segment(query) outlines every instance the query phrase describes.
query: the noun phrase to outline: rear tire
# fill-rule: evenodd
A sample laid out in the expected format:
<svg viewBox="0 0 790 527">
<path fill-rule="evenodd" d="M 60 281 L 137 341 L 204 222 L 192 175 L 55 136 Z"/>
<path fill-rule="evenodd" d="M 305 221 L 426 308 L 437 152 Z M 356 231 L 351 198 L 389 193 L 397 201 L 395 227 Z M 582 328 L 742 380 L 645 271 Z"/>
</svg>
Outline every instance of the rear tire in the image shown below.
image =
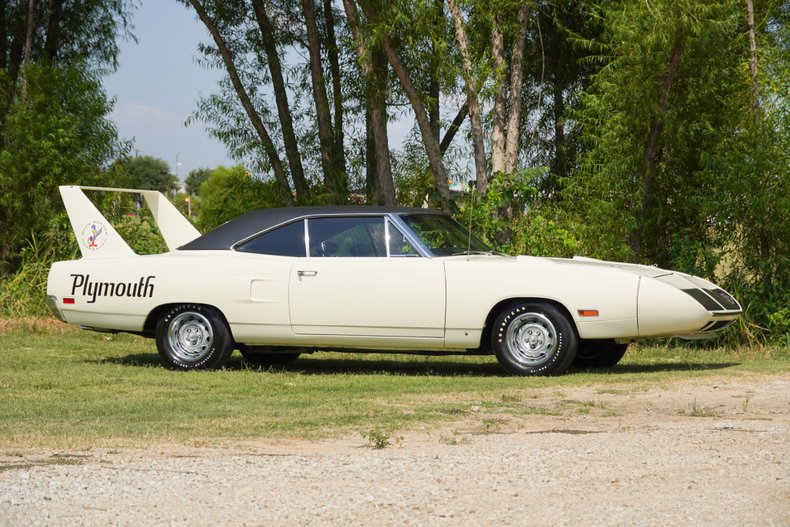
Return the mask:
<svg viewBox="0 0 790 527">
<path fill-rule="evenodd" d="M 229 330 L 220 312 L 209 306 L 185 304 L 176 306 L 166 312 L 157 323 L 155 334 L 157 346 L 160 356 L 165 365 L 173 369 L 186 370 L 211 369 L 220 368 L 226 364 L 233 350 L 233 340 Z"/>
<path fill-rule="evenodd" d="M 628 347 L 628 343 L 620 344 L 612 339 L 591 339 L 591 340 L 581 340 L 573 365 L 574 367 L 583 368 L 610 368 L 615 366 L 623 357 Z"/>
<path fill-rule="evenodd" d="M 572 324 L 561 310 L 552 304 L 540 302 L 522 302 L 510 305 L 496 318 L 492 331 L 492 343 L 495 354 L 500 364 L 506 371 L 518 375 L 558 375 L 564 373 L 571 365 L 576 354 L 578 338 Z"/>
</svg>

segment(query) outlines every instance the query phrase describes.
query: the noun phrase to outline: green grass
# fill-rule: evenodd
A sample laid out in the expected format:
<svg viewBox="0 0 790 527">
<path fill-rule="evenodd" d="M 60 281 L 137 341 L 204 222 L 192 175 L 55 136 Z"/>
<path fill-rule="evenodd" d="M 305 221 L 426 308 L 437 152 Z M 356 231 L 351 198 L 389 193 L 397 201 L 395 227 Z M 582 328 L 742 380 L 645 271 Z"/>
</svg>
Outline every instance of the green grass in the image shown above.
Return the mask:
<svg viewBox="0 0 790 527">
<path fill-rule="evenodd" d="M 285 370 L 261 371 L 247 368 L 237 353 L 224 371 L 186 372 L 170 371 L 161 366 L 152 341 L 127 335 L 112 336 L 71 330 L 47 324 L 0 325 L 0 448 L 43 446 L 73 447 L 108 446 L 138 446 L 169 441 L 207 443 L 277 437 L 315 438 L 380 430 L 395 431 L 421 423 L 454 420 L 483 411 L 492 424 L 500 422 L 490 415 L 572 415 L 602 410 L 596 401 L 567 402 L 562 389 L 591 385 L 600 393 L 635 392 L 666 382 L 717 375 L 760 377 L 767 374 L 790 372 L 790 349 L 784 348 L 697 350 L 680 347 L 634 347 L 618 367 L 604 372 L 577 372 L 554 378 L 521 378 L 504 375 L 492 357 L 439 357 L 322 353 L 304 357 Z M 532 405 L 538 391 L 549 388 L 556 398 L 556 404 L 549 407 Z"/>
</svg>

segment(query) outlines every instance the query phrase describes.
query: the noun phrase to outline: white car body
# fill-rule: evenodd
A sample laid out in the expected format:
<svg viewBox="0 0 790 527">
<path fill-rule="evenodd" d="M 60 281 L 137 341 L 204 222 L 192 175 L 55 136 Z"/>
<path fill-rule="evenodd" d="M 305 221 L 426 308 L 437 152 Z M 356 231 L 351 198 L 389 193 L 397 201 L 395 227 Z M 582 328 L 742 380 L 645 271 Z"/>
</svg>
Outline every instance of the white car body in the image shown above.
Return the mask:
<svg viewBox="0 0 790 527">
<path fill-rule="evenodd" d="M 490 349 L 492 326 L 502 311 L 518 303 L 550 305 L 567 319 L 578 342 L 606 339 L 621 342 L 644 338 L 678 336 L 689 338 L 707 337 L 737 319 L 742 309 L 731 296 L 707 280 L 653 267 L 600 261 L 585 258 L 561 259 L 490 254 L 434 255 L 402 218 L 439 212 L 415 209 L 354 207 L 278 209 L 277 224 L 256 229 L 251 219 L 230 222 L 203 237 L 159 192 L 61 186 L 61 193 L 82 252 L 82 260 L 55 262 L 50 271 L 47 291 L 49 307 L 65 322 L 101 331 L 125 331 L 154 337 L 163 314 L 174 306 L 207 306 L 222 315 L 234 347 L 309 350 L 347 348 L 370 350 L 395 350 L 461 352 Z M 84 194 L 83 189 L 143 193 L 171 252 L 142 256 L 135 254 Z M 386 257 L 310 255 L 310 220 L 363 217 L 385 235 Z M 239 245 L 287 224 L 297 233 L 304 224 L 305 256 L 285 256 L 244 252 Z M 391 237 L 400 235 L 412 254 L 391 254 Z M 545 373 L 560 373 L 570 365 L 572 357 L 563 365 Z"/>
</svg>

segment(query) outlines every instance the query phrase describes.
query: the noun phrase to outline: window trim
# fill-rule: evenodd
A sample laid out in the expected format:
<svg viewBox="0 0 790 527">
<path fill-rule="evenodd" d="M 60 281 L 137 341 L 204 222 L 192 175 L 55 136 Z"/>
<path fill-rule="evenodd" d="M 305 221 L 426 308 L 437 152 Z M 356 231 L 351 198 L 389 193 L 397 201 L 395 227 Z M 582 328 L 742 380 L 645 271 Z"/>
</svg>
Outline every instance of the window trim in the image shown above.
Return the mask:
<svg viewBox="0 0 790 527">
<path fill-rule="evenodd" d="M 340 214 L 320 215 L 307 217 L 304 219 L 305 223 L 305 246 L 307 258 L 320 258 L 317 256 L 312 256 L 310 253 L 309 236 L 309 220 L 316 220 L 338 218 L 350 218 L 354 219 L 359 218 L 380 218 L 384 219 L 386 234 L 386 227 L 388 214 L 379 213 L 379 214 L 372 213 L 370 214 Z M 387 240 L 385 233 L 385 247 L 386 253 L 384 258 L 389 258 L 389 248 L 386 244 Z M 358 256 L 339 256 L 338 258 L 361 258 Z M 380 258 L 377 255 L 375 258 Z"/>
<path fill-rule="evenodd" d="M 381 217 L 385 218 L 385 231 L 391 224 L 408 241 L 417 252 L 416 254 L 390 255 L 388 239 L 384 239 L 386 243 L 387 258 L 412 258 L 416 257 L 433 258 L 432 254 L 425 244 L 421 241 L 399 217 L 399 213 L 391 212 L 380 212 L 378 213 L 343 213 L 308 215 L 278 224 L 249 236 L 233 244 L 229 249 L 233 252 L 243 252 L 247 254 L 256 254 L 262 256 L 284 257 L 291 258 L 311 258 L 309 248 L 309 220 L 313 219 L 334 218 Z M 272 255 L 261 253 L 250 253 L 238 250 L 237 247 L 259 237 L 283 227 L 302 221 L 304 228 L 305 256 L 290 256 Z"/>
<path fill-rule="evenodd" d="M 235 243 L 230 247 L 230 251 L 232 252 L 262 256 L 285 258 L 304 258 L 304 256 L 299 256 L 275 254 L 249 251 L 238 249 L 240 247 L 257 239 L 263 237 L 281 229 L 307 221 L 303 218 L 292 221 L 280 223 L 270 228 L 247 237 Z"/>
<path fill-rule="evenodd" d="M 414 256 L 419 256 L 432 259 L 433 255 L 427 246 L 416 235 L 400 217 L 398 214 L 391 214 L 386 215 L 391 219 L 393 224 L 400 233 L 404 235 L 404 237 L 415 249 L 419 254 Z M 404 255 L 403 255 L 395 257 L 409 257 Z"/>
</svg>

